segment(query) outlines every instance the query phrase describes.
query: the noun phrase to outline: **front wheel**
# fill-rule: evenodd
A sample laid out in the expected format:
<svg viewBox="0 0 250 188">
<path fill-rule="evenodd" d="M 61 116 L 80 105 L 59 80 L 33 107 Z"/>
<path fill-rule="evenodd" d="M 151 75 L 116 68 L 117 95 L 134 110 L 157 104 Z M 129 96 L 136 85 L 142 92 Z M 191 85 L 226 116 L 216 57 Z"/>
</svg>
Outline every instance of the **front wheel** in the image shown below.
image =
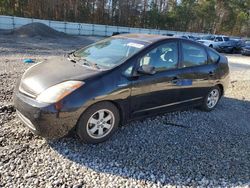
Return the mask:
<svg viewBox="0 0 250 188">
<path fill-rule="evenodd" d="M 204 98 L 202 106 L 201 104 L 201 109 L 205 111 L 210 111 L 214 109 L 217 105 L 220 99 L 221 95 L 221 91 L 219 87 L 217 86 L 214 87 L 210 90 L 205 98 Z"/>
<path fill-rule="evenodd" d="M 120 119 L 119 112 L 115 105 L 109 102 L 101 102 L 96 104 L 95 104 L 85 111 L 81 116 L 77 124 L 76 131 L 78 135 L 84 143 L 91 144 L 95 144 L 100 143 L 105 141 L 112 136 L 112 135 L 118 127 Z"/>
</svg>

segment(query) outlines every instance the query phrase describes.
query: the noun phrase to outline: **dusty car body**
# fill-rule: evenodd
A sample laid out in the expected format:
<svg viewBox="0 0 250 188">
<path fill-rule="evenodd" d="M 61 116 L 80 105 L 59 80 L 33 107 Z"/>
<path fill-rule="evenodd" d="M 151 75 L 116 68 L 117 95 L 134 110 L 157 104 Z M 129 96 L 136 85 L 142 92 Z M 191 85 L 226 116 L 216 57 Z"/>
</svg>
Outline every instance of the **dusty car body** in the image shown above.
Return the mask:
<svg viewBox="0 0 250 188">
<path fill-rule="evenodd" d="M 86 143 L 98 143 L 106 140 L 113 132 L 118 125 L 123 124 L 135 119 L 166 112 L 181 109 L 192 106 L 201 106 L 208 111 L 214 109 L 227 86 L 229 71 L 227 59 L 213 50 L 199 43 L 184 39 L 155 35 L 127 34 L 125 35 L 118 35 L 89 46 L 70 54 L 66 57 L 56 58 L 35 65 L 28 69 L 17 84 L 14 96 L 14 103 L 19 117 L 34 133 L 47 138 L 56 138 L 64 136 L 71 130 L 75 129 L 80 138 Z"/>
</svg>

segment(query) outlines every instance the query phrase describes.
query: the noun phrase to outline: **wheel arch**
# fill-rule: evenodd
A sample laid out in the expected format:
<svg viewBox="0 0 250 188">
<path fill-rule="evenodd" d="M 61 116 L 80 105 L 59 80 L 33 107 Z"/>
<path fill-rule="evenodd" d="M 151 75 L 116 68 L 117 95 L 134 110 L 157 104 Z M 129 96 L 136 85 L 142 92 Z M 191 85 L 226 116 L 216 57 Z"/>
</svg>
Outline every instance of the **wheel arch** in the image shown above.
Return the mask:
<svg viewBox="0 0 250 188">
<path fill-rule="evenodd" d="M 83 110 L 81 112 L 79 117 L 78 118 L 77 123 L 84 112 L 94 105 L 101 103 L 106 102 L 113 104 L 118 110 L 120 118 L 119 122 L 120 120 L 119 124 L 125 124 L 126 122 L 126 118 L 125 109 L 123 109 L 121 104 L 119 102 L 111 100 L 100 100 L 102 101 L 97 101 L 88 106 Z"/>
<path fill-rule="evenodd" d="M 122 108 L 121 104 L 118 103 L 118 102 L 110 100 L 106 100 L 104 101 L 99 101 L 102 102 L 109 102 L 113 104 L 118 109 L 120 117 L 120 121 L 119 124 L 124 124 L 125 120 L 125 112 L 123 111 L 126 111 Z"/>
<path fill-rule="evenodd" d="M 224 94 L 224 88 L 222 84 L 216 84 L 218 85 L 215 85 L 219 87 L 221 92 L 221 96 L 225 95 Z"/>
</svg>

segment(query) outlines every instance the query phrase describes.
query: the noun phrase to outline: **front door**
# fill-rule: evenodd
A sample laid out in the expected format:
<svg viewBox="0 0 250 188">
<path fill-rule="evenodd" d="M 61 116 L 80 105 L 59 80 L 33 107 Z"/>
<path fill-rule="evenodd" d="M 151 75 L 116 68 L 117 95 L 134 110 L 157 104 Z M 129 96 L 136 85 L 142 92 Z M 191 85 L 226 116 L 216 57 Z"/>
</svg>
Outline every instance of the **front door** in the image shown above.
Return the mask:
<svg viewBox="0 0 250 188">
<path fill-rule="evenodd" d="M 152 111 L 156 111 L 160 112 L 166 107 L 176 103 L 179 99 L 179 87 L 176 83 L 179 76 L 178 65 L 179 60 L 178 49 L 178 42 L 174 40 L 163 43 L 152 49 L 147 52 L 138 59 L 137 62 L 139 66 L 146 65 L 150 65 L 155 67 L 156 73 L 152 75 L 139 74 L 133 82 L 132 86 L 131 97 L 131 107 L 132 117 L 136 116 L 147 115 L 147 113 L 152 113 Z"/>
</svg>

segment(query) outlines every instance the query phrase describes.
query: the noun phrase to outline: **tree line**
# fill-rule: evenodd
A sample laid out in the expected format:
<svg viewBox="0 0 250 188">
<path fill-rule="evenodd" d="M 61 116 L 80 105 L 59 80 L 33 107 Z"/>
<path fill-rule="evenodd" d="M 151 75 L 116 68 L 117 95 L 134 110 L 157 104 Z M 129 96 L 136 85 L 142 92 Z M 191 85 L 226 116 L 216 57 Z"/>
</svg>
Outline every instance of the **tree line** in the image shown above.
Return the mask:
<svg viewBox="0 0 250 188">
<path fill-rule="evenodd" d="M 217 34 L 222 34 L 244 36 L 250 36 L 250 0 L 0 0 L 0 14 L 45 19 L 101 24 L 105 24 L 123 26 L 148 28 L 157 29 L 162 29 L 178 31 L 197 32 Z"/>
</svg>

